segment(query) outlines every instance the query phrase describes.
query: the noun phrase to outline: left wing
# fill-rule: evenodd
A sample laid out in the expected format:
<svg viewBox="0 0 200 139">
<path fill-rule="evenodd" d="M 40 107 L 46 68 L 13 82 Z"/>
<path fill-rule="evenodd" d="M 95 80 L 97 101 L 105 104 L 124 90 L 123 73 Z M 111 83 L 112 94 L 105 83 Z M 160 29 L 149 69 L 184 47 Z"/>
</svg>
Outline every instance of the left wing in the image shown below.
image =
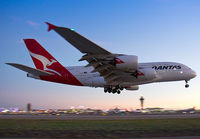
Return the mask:
<svg viewBox="0 0 200 139">
<path fill-rule="evenodd" d="M 89 64 L 85 66 L 93 66 L 94 68 L 95 69 L 91 72 L 99 72 L 102 77 L 104 77 L 104 78 L 107 83 L 107 85 L 122 85 L 122 84 L 130 82 L 131 73 L 128 73 L 124 71 L 117 69 L 115 65 L 116 65 L 116 59 L 114 59 L 118 56 L 121 56 L 121 54 L 113 54 L 110 52 L 106 50 L 89 40 L 76 32 L 72 29 L 62 27 L 58 27 L 46 22 L 48 25 L 48 31 L 52 30 L 53 29 L 55 31 L 60 35 L 72 45 L 78 49 L 81 52 L 85 54 L 79 61 L 86 60 Z"/>
<path fill-rule="evenodd" d="M 79 50 L 80 52 L 89 54 L 93 55 L 91 54 L 105 54 L 107 55 L 112 54 L 110 52 L 104 49 L 91 41 L 74 31 L 74 29 L 66 28 L 62 27 L 58 27 L 51 24 L 47 22 L 45 23 L 49 25 L 48 31 L 52 30 L 53 29 L 55 31 L 71 44 Z"/>
</svg>

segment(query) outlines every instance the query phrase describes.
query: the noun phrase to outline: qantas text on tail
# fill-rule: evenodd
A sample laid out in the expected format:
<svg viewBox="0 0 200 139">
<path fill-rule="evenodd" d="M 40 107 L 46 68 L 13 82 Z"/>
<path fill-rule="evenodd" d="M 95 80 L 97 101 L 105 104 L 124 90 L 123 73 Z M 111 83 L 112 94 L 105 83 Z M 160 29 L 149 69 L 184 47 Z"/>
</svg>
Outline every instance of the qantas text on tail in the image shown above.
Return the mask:
<svg viewBox="0 0 200 139">
<path fill-rule="evenodd" d="M 170 62 L 138 63 L 138 57 L 134 55 L 115 54 L 108 51 L 102 48 L 76 32 L 72 29 L 62 27 L 58 27 L 48 23 L 48 31 L 53 30 L 60 35 L 72 45 L 84 54 L 79 61 L 85 60 L 89 63 L 85 66 L 64 67 L 39 44 L 36 40 L 32 39 L 24 39 L 24 41 L 35 65 L 36 69 L 24 65 L 13 63 L 6 63 L 23 71 L 27 72 L 27 76 L 37 79 L 54 82 L 60 83 L 80 86 L 103 87 L 105 92 L 114 93 L 120 93 L 124 88 L 128 90 L 138 90 L 139 85 L 150 83 L 158 82 L 177 81 L 183 80 L 186 82 L 185 87 L 190 87 L 187 83 L 188 81 L 196 76 L 196 73 L 190 68 L 180 63 Z"/>
</svg>

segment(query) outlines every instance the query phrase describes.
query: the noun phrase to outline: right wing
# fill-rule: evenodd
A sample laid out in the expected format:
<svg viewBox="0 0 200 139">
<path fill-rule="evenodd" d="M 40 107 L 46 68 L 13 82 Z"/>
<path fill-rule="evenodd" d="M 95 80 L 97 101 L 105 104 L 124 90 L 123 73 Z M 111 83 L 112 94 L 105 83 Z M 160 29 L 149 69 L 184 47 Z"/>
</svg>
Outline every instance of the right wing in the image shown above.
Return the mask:
<svg viewBox="0 0 200 139">
<path fill-rule="evenodd" d="M 28 73 L 30 73 L 36 76 L 46 76 L 55 75 L 52 73 L 41 70 L 32 68 L 21 64 L 13 63 L 5 63 L 19 69 L 24 71 Z"/>
</svg>

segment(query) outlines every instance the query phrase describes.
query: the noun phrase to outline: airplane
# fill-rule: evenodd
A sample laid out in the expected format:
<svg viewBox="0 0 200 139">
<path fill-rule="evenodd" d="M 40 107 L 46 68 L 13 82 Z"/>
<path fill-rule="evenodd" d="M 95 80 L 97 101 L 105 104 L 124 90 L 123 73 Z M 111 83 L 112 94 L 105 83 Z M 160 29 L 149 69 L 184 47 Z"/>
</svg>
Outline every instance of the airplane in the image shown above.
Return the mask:
<svg viewBox="0 0 200 139">
<path fill-rule="evenodd" d="M 140 85 L 151 83 L 161 82 L 178 81 L 185 80 L 185 87 L 188 88 L 189 86 L 188 81 L 196 76 L 196 72 L 187 66 L 183 64 L 174 62 L 160 62 L 142 63 L 138 63 L 138 56 L 134 55 L 129 55 L 112 53 L 108 51 L 91 41 L 79 34 L 74 29 L 56 26 L 47 22 L 46 23 L 48 26 L 48 31 L 54 30 L 56 32 L 61 36 L 73 46 L 80 51 L 83 55 L 79 61 L 86 61 L 89 63 L 84 66 L 77 66 L 65 67 L 62 65 L 41 46 L 36 40 L 32 39 L 24 39 L 25 44 L 35 65 L 36 68 L 29 67 L 21 64 L 13 63 L 5 63 L 7 64 L 26 72 L 27 72 L 27 77 L 29 77 L 41 80 L 59 83 L 79 86 L 100 87 L 104 88 L 104 92 L 120 94 L 123 89 L 130 90 L 138 90 Z"/>
<path fill-rule="evenodd" d="M 175 112 L 182 113 L 194 113 L 196 111 L 195 107 L 186 109 L 178 110 Z"/>
</svg>

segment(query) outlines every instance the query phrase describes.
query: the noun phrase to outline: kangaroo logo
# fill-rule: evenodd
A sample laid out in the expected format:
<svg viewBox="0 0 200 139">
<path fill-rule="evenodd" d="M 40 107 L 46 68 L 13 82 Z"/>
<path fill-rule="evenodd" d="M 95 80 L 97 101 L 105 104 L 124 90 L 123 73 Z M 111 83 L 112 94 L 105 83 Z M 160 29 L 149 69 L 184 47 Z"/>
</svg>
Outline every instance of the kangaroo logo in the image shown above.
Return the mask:
<svg viewBox="0 0 200 139">
<path fill-rule="evenodd" d="M 50 71 L 59 75 L 59 76 L 63 76 L 61 74 L 56 71 L 52 69 L 47 68 L 58 61 L 55 61 L 57 60 L 51 59 L 50 60 L 45 57 L 41 55 L 36 54 L 29 51 L 31 56 L 35 58 L 40 61 L 43 65 L 43 70 L 48 71 Z"/>
</svg>

